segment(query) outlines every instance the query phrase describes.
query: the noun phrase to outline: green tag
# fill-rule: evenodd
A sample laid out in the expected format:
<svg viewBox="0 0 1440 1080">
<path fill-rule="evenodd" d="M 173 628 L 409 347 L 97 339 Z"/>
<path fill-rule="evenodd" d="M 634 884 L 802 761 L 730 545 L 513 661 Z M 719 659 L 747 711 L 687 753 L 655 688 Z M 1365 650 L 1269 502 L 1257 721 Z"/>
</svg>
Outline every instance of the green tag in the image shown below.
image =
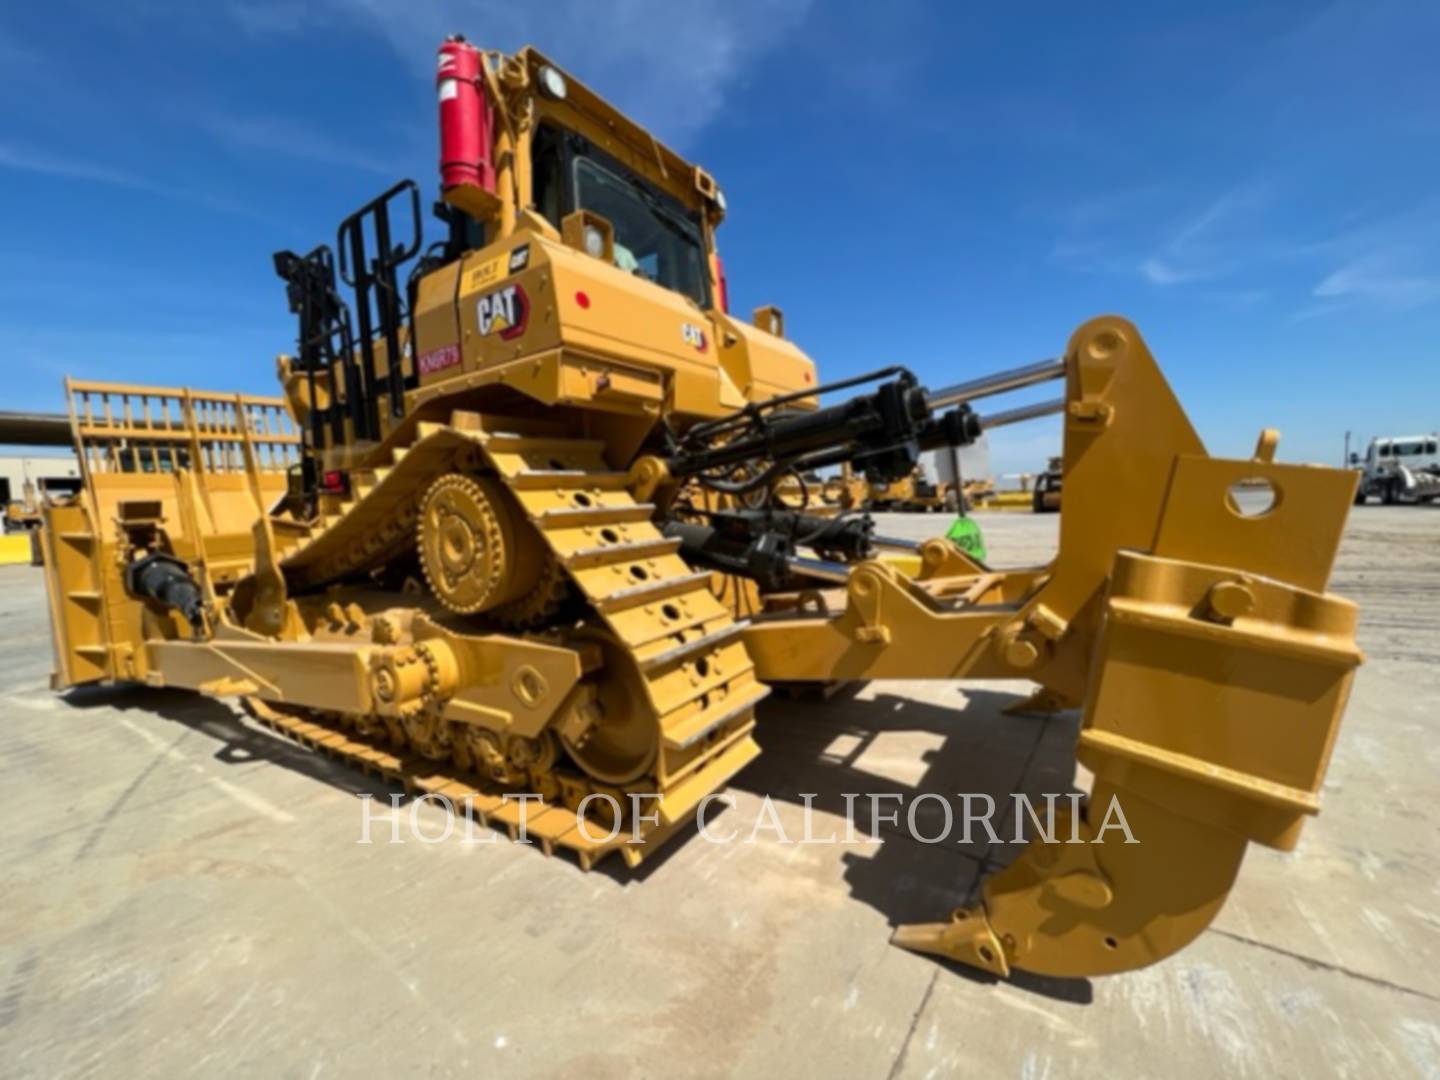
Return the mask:
<svg viewBox="0 0 1440 1080">
<path fill-rule="evenodd" d="M 987 561 L 987 553 L 980 526 L 973 518 L 962 516 L 957 518 L 946 533 L 946 538 L 955 542 L 966 554 L 980 562 Z"/>
</svg>

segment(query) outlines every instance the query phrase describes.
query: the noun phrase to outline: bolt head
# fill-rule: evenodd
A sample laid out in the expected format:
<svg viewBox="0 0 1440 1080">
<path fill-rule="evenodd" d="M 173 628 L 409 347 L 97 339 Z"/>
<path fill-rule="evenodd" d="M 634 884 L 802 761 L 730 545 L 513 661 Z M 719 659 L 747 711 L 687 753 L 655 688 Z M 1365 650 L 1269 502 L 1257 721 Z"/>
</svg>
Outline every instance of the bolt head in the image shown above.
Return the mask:
<svg viewBox="0 0 1440 1080">
<path fill-rule="evenodd" d="M 1023 638 L 1017 638 L 1006 644 L 1004 655 L 1008 664 L 1019 669 L 1029 669 L 1037 663 L 1040 657 L 1039 649 L 1034 642 Z"/>
</svg>

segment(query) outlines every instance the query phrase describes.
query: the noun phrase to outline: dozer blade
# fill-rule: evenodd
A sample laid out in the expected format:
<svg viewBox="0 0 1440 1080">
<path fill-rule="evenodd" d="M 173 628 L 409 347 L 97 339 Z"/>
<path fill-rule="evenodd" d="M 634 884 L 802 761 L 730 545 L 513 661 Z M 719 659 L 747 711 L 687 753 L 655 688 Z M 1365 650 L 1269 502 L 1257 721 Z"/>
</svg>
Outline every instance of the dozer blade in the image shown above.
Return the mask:
<svg viewBox="0 0 1440 1080">
<path fill-rule="evenodd" d="M 901 927 L 892 940 L 905 948 L 941 955 L 1005 977 L 1014 969 L 1065 977 L 1107 974 L 1143 967 L 1181 950 L 1212 922 L 1232 887 L 1249 841 L 1291 851 L 1306 816 L 1318 811 L 1318 795 L 1355 668 L 1363 660 L 1354 643 L 1355 606 L 1278 578 L 1321 586 L 1333 551 L 1306 553 L 1284 543 L 1289 525 L 1328 508 L 1343 520 L 1346 478 L 1317 470 L 1268 466 L 1289 498 L 1263 517 L 1241 519 L 1249 572 L 1164 556 L 1199 545 L 1183 514 L 1167 514 L 1154 554 L 1120 553 L 1113 572 L 1077 756 L 1095 775 L 1093 790 L 1078 822 L 1064 813 L 1009 866 L 985 882 L 980 905 L 955 912 L 949 922 Z M 1254 463 L 1193 460 L 1179 463 L 1170 506 L 1201 498 L 1223 498 L 1229 484 Z M 1226 556 L 1240 556 L 1239 539 L 1218 534 L 1209 547 Z"/>
<path fill-rule="evenodd" d="M 1044 714 L 1067 708 L 1084 709 L 1077 756 L 1095 777 L 1088 805 L 1043 830 L 1011 865 L 984 882 L 979 902 L 937 923 L 899 928 L 894 942 L 1005 975 L 1017 969 L 1053 976 L 1097 975 L 1141 967 L 1176 952 L 1205 928 L 1223 905 L 1249 842 L 1291 850 L 1306 816 L 1313 813 L 1356 665 L 1355 606 L 1324 591 L 1357 483 L 1352 471 L 1275 463 L 1278 433 L 1266 430 L 1249 460 L 1211 459 L 1134 325 L 1106 315 L 1082 325 L 1071 338 L 1062 365 L 1040 365 L 1041 377 L 1065 377 L 1063 503 L 1057 556 L 1046 566 L 992 571 L 941 539 L 921 546 L 918 572 L 876 558 L 850 570 L 842 601 L 817 612 L 777 609 L 754 618 L 745 638 L 762 680 L 1027 678 L 1039 689 L 1015 711 Z M 1018 373 L 971 383 L 989 393 Z"/>
</svg>

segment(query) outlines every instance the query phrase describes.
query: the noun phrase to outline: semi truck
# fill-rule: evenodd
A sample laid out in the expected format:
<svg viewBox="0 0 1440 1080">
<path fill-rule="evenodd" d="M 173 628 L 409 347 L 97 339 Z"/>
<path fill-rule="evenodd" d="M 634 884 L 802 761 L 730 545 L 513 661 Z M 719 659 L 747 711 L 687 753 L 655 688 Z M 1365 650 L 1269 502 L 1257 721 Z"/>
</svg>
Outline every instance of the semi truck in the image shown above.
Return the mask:
<svg viewBox="0 0 1440 1080">
<path fill-rule="evenodd" d="M 1432 432 L 1428 434 L 1372 438 L 1363 458 L 1355 452 L 1350 455 L 1350 466 L 1360 469 L 1362 474 L 1355 496 L 1356 505 L 1364 505 L 1373 497 L 1388 505 L 1399 503 L 1433 503 L 1440 495 L 1440 434 Z"/>
</svg>

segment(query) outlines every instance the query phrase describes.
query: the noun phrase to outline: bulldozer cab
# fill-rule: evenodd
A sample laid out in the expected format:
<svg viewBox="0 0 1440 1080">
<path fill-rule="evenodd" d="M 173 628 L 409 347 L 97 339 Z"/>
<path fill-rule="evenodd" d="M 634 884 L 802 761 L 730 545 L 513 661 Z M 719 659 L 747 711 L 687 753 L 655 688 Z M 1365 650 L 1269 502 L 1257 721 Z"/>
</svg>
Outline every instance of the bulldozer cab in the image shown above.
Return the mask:
<svg viewBox="0 0 1440 1080">
<path fill-rule="evenodd" d="M 410 409 L 406 395 L 460 362 L 463 344 L 434 346 L 434 341 L 459 335 L 453 311 L 424 319 L 422 309 L 455 304 L 455 292 L 512 278 L 532 265 L 526 233 L 562 243 L 677 296 L 700 315 L 725 306 L 724 283 L 714 252 L 714 228 L 723 217 L 723 199 L 709 173 L 687 162 L 537 52 L 527 48 L 511 56 L 480 51 L 457 37 L 442 46 L 439 88 L 442 164 L 441 200 L 432 206 L 444 236 L 431 243 L 423 235 L 419 187 L 410 179 L 396 184 L 340 222 L 333 245 L 322 244 L 306 254 L 278 251 L 273 259 L 298 325 L 296 354 L 280 360 L 281 380 L 306 436 L 304 461 L 295 479 L 296 500 L 307 505 L 400 428 Z M 480 312 L 477 337 L 498 330 L 505 340 L 520 339 L 532 297 L 503 296 Z M 703 352 L 709 340 L 701 323 L 686 324 L 683 343 Z M 504 246 L 511 237 L 521 237 L 498 262 L 473 263 L 472 256 Z M 422 296 L 430 277 L 435 297 Z"/>
<path fill-rule="evenodd" d="M 708 247 L 700 213 L 579 135 L 546 123 L 541 126 L 532 141 L 533 205 L 558 231 L 567 215 L 580 211 L 598 216 L 611 227 L 610 259 L 617 268 L 686 296 L 702 309 L 711 307 L 711 284 L 706 265 Z M 590 225 L 591 232 L 585 237 L 587 253 L 599 257 L 605 254 L 603 235 L 598 226 Z"/>
<path fill-rule="evenodd" d="M 496 104 L 493 124 L 481 127 L 493 137 L 494 175 L 492 188 L 482 146 L 477 177 L 452 170 L 442 188 L 442 199 L 491 244 L 519 228 L 531 227 L 637 278 L 676 293 L 702 312 L 725 312 L 728 306 L 723 268 L 716 253 L 715 230 L 724 218 L 725 200 L 715 180 L 706 170 L 684 159 L 532 47 L 510 56 L 484 52 L 475 82 L 479 100 L 469 109 L 446 110 L 447 82 L 442 70 L 441 144 L 454 124 L 468 124 L 471 114 Z M 781 336 L 784 316 L 768 308 L 756 325 Z M 451 39 L 441 51 L 470 49 L 461 39 Z M 469 60 L 457 51 L 461 71 Z"/>
<path fill-rule="evenodd" d="M 530 46 L 511 56 L 476 50 L 459 36 L 442 46 L 439 85 L 442 156 L 442 199 L 455 211 L 476 248 L 501 239 L 523 224 L 547 226 L 558 238 L 574 215 L 582 251 L 687 297 L 702 309 L 724 305 L 713 280 L 714 228 L 724 216 L 724 202 L 713 177 L 660 143 L 656 138 Z M 453 223 L 457 217 L 440 210 L 440 216 Z"/>
<path fill-rule="evenodd" d="M 289 504 L 296 518 L 311 519 L 323 496 L 346 494 L 349 474 L 373 468 L 421 422 L 445 417 L 457 406 L 483 411 L 573 407 L 573 419 L 629 455 L 654 435 L 661 413 L 677 427 L 727 414 L 746 403 L 817 386 L 813 362 L 784 338 L 784 315 L 775 307 L 759 309 L 749 326 L 729 317 L 724 271 L 715 252 L 715 230 L 724 218 L 724 198 L 711 174 L 684 159 L 531 47 L 509 56 L 481 50 L 456 36 L 442 44 L 437 82 L 441 186 L 433 211 L 444 231 L 434 242 L 423 235 L 419 187 L 402 180 L 340 222 L 334 243 L 274 256 L 298 325 L 295 355 L 279 358 L 280 379 L 304 437 L 302 460 L 291 479 Z M 802 394 L 791 407 L 813 408 Z"/>
</svg>

